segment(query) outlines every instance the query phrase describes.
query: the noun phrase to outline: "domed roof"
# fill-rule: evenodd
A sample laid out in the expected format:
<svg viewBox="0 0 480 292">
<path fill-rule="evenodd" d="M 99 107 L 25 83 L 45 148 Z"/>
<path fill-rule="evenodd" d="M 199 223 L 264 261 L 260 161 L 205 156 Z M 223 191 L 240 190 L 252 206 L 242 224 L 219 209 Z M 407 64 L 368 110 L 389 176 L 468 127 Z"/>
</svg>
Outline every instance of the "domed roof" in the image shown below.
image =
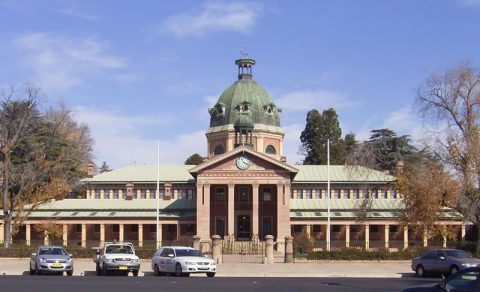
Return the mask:
<svg viewBox="0 0 480 292">
<path fill-rule="evenodd" d="M 240 60 L 236 60 L 236 64 L 239 65 L 239 80 L 235 82 L 223 92 L 213 108 L 209 109 L 210 117 L 210 127 L 214 127 L 234 124 L 241 119 L 239 116 L 244 115 L 248 116 L 253 124 L 261 124 L 271 126 L 280 127 L 280 121 L 279 114 L 282 110 L 276 106 L 267 91 L 252 79 L 251 67 L 256 61 L 244 57 Z M 246 73 L 242 70 L 248 66 Z"/>
</svg>

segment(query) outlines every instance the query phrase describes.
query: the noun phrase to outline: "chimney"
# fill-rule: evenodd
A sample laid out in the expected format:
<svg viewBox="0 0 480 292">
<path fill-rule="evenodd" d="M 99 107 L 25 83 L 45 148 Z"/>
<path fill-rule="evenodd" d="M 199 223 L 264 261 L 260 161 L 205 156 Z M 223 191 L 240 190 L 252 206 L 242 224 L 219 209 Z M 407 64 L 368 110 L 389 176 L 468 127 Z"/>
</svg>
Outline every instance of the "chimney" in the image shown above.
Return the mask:
<svg viewBox="0 0 480 292">
<path fill-rule="evenodd" d="M 403 174 L 404 166 L 404 161 L 400 160 L 399 160 L 396 165 L 396 174 L 398 175 Z"/>
<path fill-rule="evenodd" d="M 126 200 L 132 200 L 133 196 L 133 185 L 134 187 L 133 183 L 129 182 L 127 182 L 126 187 L 127 191 L 126 196 Z"/>
<path fill-rule="evenodd" d="M 95 174 L 95 165 L 91 160 L 89 163 L 88 161 L 87 168 L 87 176 L 88 178 L 92 178 Z"/>
<path fill-rule="evenodd" d="M 172 184 L 169 182 L 165 182 L 164 185 L 165 191 L 164 196 L 164 200 L 171 200 L 171 190 Z"/>
</svg>

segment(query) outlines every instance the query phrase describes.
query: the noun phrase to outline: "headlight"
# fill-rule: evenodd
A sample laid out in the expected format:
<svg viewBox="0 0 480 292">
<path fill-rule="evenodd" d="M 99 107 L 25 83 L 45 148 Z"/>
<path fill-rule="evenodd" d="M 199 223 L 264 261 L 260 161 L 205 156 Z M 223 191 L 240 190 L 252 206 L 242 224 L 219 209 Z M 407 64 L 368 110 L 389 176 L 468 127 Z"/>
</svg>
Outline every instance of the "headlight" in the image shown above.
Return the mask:
<svg viewBox="0 0 480 292">
<path fill-rule="evenodd" d="M 139 259 L 134 259 L 132 260 L 134 263 L 138 263 L 139 261 Z"/>
<path fill-rule="evenodd" d="M 72 258 L 68 258 L 67 261 L 67 263 L 71 263 L 72 262 Z"/>
<path fill-rule="evenodd" d="M 186 265 L 194 265 L 197 263 L 193 262 L 189 262 L 188 261 L 184 262 L 185 264 Z"/>
<path fill-rule="evenodd" d="M 45 263 L 46 261 L 46 259 L 44 258 L 39 258 L 40 263 Z"/>
</svg>

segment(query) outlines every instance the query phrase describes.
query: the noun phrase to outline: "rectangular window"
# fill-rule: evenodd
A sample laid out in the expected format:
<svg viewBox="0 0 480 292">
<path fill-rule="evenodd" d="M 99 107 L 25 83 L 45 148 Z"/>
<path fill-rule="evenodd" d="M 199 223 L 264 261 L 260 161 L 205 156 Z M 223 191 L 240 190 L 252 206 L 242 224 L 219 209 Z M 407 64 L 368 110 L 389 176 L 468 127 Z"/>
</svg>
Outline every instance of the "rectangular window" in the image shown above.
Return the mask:
<svg viewBox="0 0 480 292">
<path fill-rule="evenodd" d="M 126 190 L 122 190 L 122 198 L 125 199 L 126 199 L 127 191 Z"/>
<path fill-rule="evenodd" d="M 112 230 L 114 233 L 118 233 L 119 231 L 119 224 L 113 224 L 112 226 Z"/>
<path fill-rule="evenodd" d="M 302 199 L 303 197 L 303 190 L 297 190 L 297 199 Z"/>
<path fill-rule="evenodd" d="M 130 225 L 130 232 L 133 233 L 138 233 L 138 224 L 134 224 Z"/>
<path fill-rule="evenodd" d="M 114 190 L 113 198 L 115 199 L 119 199 L 119 191 L 118 190 Z"/>
<path fill-rule="evenodd" d="M 146 199 L 146 190 L 142 189 L 141 192 L 141 199 Z"/>
<path fill-rule="evenodd" d="M 321 199 L 322 195 L 322 191 L 321 189 L 317 189 L 315 193 L 315 198 L 317 199 Z"/>
<path fill-rule="evenodd" d="M 188 234 L 193 234 L 194 232 L 194 225 L 192 224 L 189 224 L 185 225 L 185 232 Z"/>
<path fill-rule="evenodd" d="M 391 190 L 391 199 L 397 199 L 397 191 L 395 190 Z"/>
<path fill-rule="evenodd" d="M 155 197 L 156 193 L 156 190 L 150 190 L 150 199 L 156 199 L 156 195 Z"/>
<path fill-rule="evenodd" d="M 352 233 L 359 233 L 360 231 L 360 227 L 357 225 L 352 225 L 351 228 L 350 227 Z"/>
<path fill-rule="evenodd" d="M 215 201 L 218 202 L 225 202 L 225 188 L 221 187 L 217 187 L 216 189 L 215 187 Z"/>
<path fill-rule="evenodd" d="M 94 231 L 95 233 L 99 233 L 100 231 L 100 224 L 94 224 Z"/>
<path fill-rule="evenodd" d="M 371 189 L 370 192 L 371 198 L 376 199 L 378 199 L 378 190 L 376 189 Z"/>
<path fill-rule="evenodd" d="M 75 224 L 75 232 L 77 233 L 81 233 L 82 229 L 82 225 L 80 224 Z"/>
<path fill-rule="evenodd" d="M 350 190 L 348 189 L 344 189 L 343 197 L 346 199 L 350 199 L 351 198 L 350 195 Z"/>
<path fill-rule="evenodd" d="M 295 233 L 299 233 L 303 232 L 303 225 L 293 225 L 293 232 Z"/>
<path fill-rule="evenodd" d="M 270 188 L 267 188 L 263 190 L 263 201 L 265 202 L 272 201 L 272 197 L 271 190 Z"/>
<path fill-rule="evenodd" d="M 160 199 L 164 199 L 165 193 L 166 192 L 162 189 L 160 189 L 159 192 L 159 197 Z"/>
<path fill-rule="evenodd" d="M 193 200 L 193 191 L 192 189 L 188 189 L 187 192 L 187 199 L 192 200 Z"/>
<path fill-rule="evenodd" d="M 95 199 L 100 199 L 100 190 L 95 190 Z"/>
<path fill-rule="evenodd" d="M 340 199 L 340 190 L 339 189 L 335 189 L 334 191 L 333 189 L 334 194 L 334 198 L 336 199 Z"/>
<path fill-rule="evenodd" d="M 306 199 L 312 199 L 312 190 L 311 189 L 307 189 L 306 192 Z"/>
<path fill-rule="evenodd" d="M 294 199 L 294 191 L 292 188 L 290 191 L 290 198 L 293 199 Z"/>
<path fill-rule="evenodd" d="M 398 231 L 398 225 L 390 225 L 389 228 L 389 232 L 393 233 L 397 233 Z"/>
<path fill-rule="evenodd" d="M 320 233 L 321 231 L 321 225 L 312 225 L 312 232 L 315 233 Z"/>
<path fill-rule="evenodd" d="M 376 225 L 370 225 L 370 232 L 374 233 L 378 233 L 379 228 L 378 227 L 380 226 Z"/>
<path fill-rule="evenodd" d="M 110 199 L 110 190 L 104 190 L 104 199 Z"/>
<path fill-rule="evenodd" d="M 239 189 L 240 194 L 239 195 L 239 201 L 242 202 L 248 202 L 249 200 L 248 188 L 247 188 L 244 187 Z"/>
<path fill-rule="evenodd" d="M 355 190 L 352 190 L 353 195 L 353 199 L 359 199 L 359 190 L 357 189 L 353 189 Z"/>
<path fill-rule="evenodd" d="M 340 231 L 340 225 L 332 225 L 332 232 L 337 233 L 341 232 Z"/>
<path fill-rule="evenodd" d="M 185 197 L 185 191 L 184 189 L 180 189 L 179 191 L 178 189 L 178 199 L 184 199 Z"/>
<path fill-rule="evenodd" d="M 149 232 L 151 233 L 155 233 L 156 231 L 156 225 L 152 224 L 150 224 L 149 227 Z"/>
<path fill-rule="evenodd" d="M 381 198 L 383 199 L 387 199 L 387 190 L 382 190 L 381 193 Z"/>
</svg>

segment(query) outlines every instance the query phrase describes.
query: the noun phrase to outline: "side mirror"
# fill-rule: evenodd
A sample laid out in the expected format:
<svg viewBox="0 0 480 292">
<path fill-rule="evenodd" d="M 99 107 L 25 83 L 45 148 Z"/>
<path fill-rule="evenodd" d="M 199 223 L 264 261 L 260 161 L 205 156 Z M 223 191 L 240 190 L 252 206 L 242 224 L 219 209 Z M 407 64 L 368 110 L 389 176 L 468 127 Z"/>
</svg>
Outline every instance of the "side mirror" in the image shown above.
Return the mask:
<svg viewBox="0 0 480 292">
<path fill-rule="evenodd" d="M 36 253 L 31 253 L 32 258 L 33 257 L 36 257 Z"/>
<path fill-rule="evenodd" d="M 173 258 L 174 258 L 174 254 L 168 254 L 168 257 Z"/>
<path fill-rule="evenodd" d="M 73 257 L 73 254 L 69 254 L 69 257 Z"/>
<path fill-rule="evenodd" d="M 97 256 L 100 255 L 100 251 L 98 250 L 96 250 L 96 254 Z"/>
</svg>

